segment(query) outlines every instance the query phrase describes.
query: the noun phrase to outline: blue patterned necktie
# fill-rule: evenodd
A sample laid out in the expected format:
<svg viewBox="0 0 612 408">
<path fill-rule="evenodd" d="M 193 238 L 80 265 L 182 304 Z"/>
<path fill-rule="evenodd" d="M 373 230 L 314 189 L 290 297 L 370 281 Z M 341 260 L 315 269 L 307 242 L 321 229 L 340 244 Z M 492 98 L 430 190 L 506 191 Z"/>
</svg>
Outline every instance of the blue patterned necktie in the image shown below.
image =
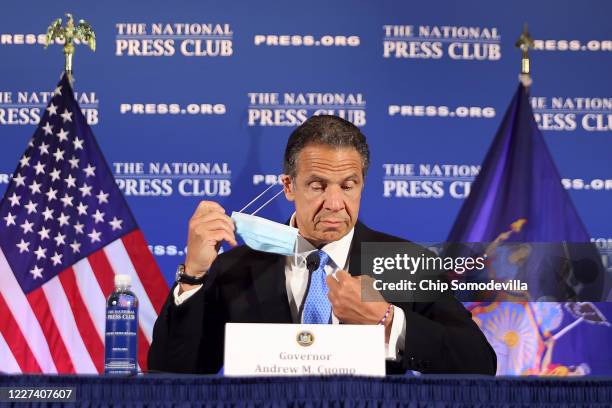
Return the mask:
<svg viewBox="0 0 612 408">
<path fill-rule="evenodd" d="M 329 291 L 326 281 L 326 273 L 324 269 L 330 259 L 328 254 L 319 249 L 318 253 L 320 261 L 317 269 L 312 272 L 307 296 L 304 303 L 303 316 L 303 324 L 329 324 L 331 321 L 331 304 L 327 296 Z"/>
</svg>

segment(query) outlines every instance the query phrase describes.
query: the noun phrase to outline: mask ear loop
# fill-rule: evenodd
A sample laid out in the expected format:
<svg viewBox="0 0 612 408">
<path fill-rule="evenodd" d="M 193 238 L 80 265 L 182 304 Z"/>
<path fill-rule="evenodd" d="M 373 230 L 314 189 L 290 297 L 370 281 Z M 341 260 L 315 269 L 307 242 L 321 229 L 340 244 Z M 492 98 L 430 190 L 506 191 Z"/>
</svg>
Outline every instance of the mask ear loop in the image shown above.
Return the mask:
<svg viewBox="0 0 612 408">
<path fill-rule="evenodd" d="M 261 193 L 252 200 L 247 204 L 239 211 L 237 212 L 241 213 L 252 204 L 256 201 L 268 191 L 276 185 L 277 184 L 273 184 L 267 188 Z"/>
<path fill-rule="evenodd" d="M 277 193 L 272 197 L 272 198 L 267 201 L 261 206 L 252 213 L 250 214 L 253 215 L 254 215 L 262 209 L 269 203 L 272 201 L 282 193 L 284 192 L 284 189 L 282 189 Z"/>
</svg>

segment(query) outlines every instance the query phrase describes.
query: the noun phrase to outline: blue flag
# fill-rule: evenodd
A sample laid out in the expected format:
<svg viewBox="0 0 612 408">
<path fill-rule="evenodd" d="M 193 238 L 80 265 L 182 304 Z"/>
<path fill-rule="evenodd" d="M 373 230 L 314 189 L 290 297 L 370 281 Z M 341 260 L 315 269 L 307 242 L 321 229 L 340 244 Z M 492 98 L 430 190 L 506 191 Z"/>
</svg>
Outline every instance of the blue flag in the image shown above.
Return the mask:
<svg viewBox="0 0 612 408">
<path fill-rule="evenodd" d="M 590 238 L 567 192 L 561 184 L 561 178 L 533 116 L 526 89 L 520 84 L 482 165 L 480 173 L 471 187 L 471 192 L 462 207 L 448 238 L 448 242 L 478 242 L 493 241 L 501 232 L 509 229 L 512 224 L 523 219 L 527 221 L 513 238 L 517 241 L 534 242 L 589 242 Z"/>
<path fill-rule="evenodd" d="M 498 358 L 498 375 L 576 375 L 612 373 L 612 354 L 609 345 L 612 341 L 612 331 L 608 322 L 612 317 L 612 306 L 608 303 L 595 303 L 591 300 L 607 300 L 610 287 L 601 264 L 601 259 L 567 192 L 561 184 L 561 178 L 535 120 L 525 87 L 519 85 L 467 198 L 464 203 L 446 241 L 456 243 L 484 243 L 490 256 L 488 276 L 516 277 L 516 269 L 522 269 L 521 275 L 529 284 L 530 300 L 541 300 L 537 302 L 518 301 L 506 302 L 470 302 L 466 305 L 496 351 Z"/>
</svg>

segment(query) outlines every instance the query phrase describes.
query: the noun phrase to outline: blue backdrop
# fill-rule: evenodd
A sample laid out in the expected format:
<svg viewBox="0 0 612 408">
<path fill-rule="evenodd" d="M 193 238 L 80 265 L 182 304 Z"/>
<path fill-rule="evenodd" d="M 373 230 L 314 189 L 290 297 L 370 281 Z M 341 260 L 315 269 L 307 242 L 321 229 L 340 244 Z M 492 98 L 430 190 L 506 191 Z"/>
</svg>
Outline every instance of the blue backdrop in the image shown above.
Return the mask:
<svg viewBox="0 0 612 408">
<path fill-rule="evenodd" d="M 44 34 L 49 23 L 67 11 L 87 20 L 95 29 L 98 47 L 95 53 L 78 45 L 74 66 L 78 99 L 122 190 L 169 283 L 184 255 L 187 222 L 200 199 L 218 200 L 228 211 L 239 209 L 269 185 L 281 171 L 283 149 L 291 129 L 315 112 L 339 114 L 359 125 L 368 138 L 373 157 L 362 201 L 361 219 L 371 227 L 416 241 L 435 242 L 445 240 L 515 89 L 520 65 L 520 52 L 513 46 L 526 21 L 537 46 L 531 53 L 533 77 L 531 100 L 537 121 L 568 190 L 590 234 L 602 252 L 605 266 L 612 269 L 612 159 L 612 80 L 611 2 L 530 1 L 496 2 L 310 1 L 306 3 L 275 1 L 138 1 L 96 3 L 63 1 L 11 2 L 3 5 L 0 22 L 0 195 L 33 132 L 64 65 L 60 44 L 43 50 Z M 260 214 L 278 221 L 287 220 L 293 208 L 281 197 Z"/>
</svg>

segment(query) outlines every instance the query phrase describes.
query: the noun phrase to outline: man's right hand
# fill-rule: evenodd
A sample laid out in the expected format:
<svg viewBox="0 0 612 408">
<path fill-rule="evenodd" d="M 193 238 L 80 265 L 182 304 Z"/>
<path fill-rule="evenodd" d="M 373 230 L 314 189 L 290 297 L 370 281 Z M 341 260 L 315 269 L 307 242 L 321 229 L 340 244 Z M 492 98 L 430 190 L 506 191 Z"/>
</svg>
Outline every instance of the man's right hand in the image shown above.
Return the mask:
<svg viewBox="0 0 612 408">
<path fill-rule="evenodd" d="M 216 258 L 222 241 L 227 241 L 231 246 L 236 246 L 237 242 L 234 233 L 235 227 L 233 222 L 229 216 L 225 214 L 224 208 L 216 202 L 210 201 L 201 201 L 194 213 L 189 222 L 187 252 L 185 263 L 185 273 L 190 276 L 199 277 L 203 276 L 210 268 Z M 182 284 L 183 290 L 188 290 L 191 285 Z"/>
</svg>

